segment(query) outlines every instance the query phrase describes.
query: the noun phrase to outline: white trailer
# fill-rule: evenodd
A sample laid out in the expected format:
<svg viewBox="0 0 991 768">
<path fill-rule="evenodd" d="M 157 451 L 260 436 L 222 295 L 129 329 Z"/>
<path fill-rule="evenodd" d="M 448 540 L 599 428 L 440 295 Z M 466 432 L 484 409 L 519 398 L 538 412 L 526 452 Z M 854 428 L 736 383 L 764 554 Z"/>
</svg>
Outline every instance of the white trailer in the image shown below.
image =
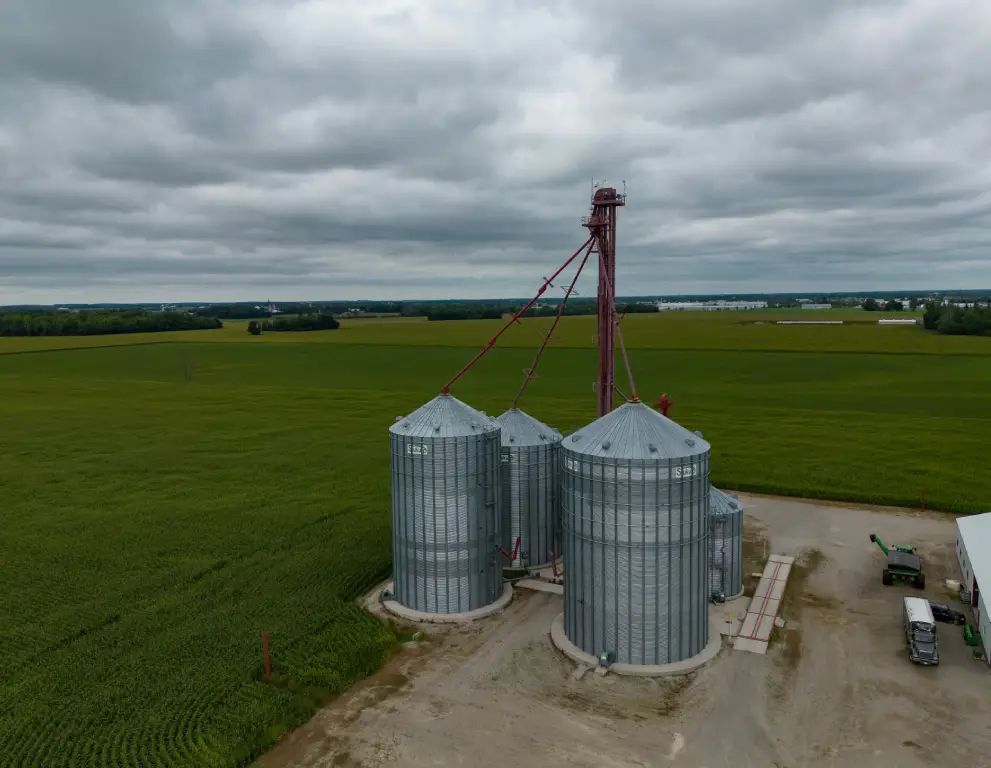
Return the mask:
<svg viewBox="0 0 991 768">
<path fill-rule="evenodd" d="M 935 666 L 939 664 L 939 659 L 937 645 L 937 627 L 928 600 L 920 597 L 903 597 L 903 609 L 904 625 L 909 651 L 909 656 L 911 661 L 918 664 Z"/>
</svg>

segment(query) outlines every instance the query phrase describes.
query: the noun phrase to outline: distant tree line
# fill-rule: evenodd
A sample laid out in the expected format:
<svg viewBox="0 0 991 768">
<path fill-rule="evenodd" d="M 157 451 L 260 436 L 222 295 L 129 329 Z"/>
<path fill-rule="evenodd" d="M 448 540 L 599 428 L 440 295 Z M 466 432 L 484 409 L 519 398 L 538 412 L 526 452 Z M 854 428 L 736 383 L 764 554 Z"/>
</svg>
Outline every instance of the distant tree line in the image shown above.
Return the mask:
<svg viewBox="0 0 991 768">
<path fill-rule="evenodd" d="M 197 308 L 194 312 L 198 316 L 219 318 L 233 320 L 260 318 L 268 317 L 270 314 L 266 308 L 244 305 L 220 305 Z"/>
<path fill-rule="evenodd" d="M 278 315 L 297 315 L 326 314 L 356 317 L 363 315 L 397 315 L 407 317 L 424 317 L 433 321 L 481 319 L 497 319 L 506 314 L 517 313 L 525 304 L 521 301 L 455 301 L 415 302 L 361 301 L 350 301 L 278 303 Z M 200 307 L 192 311 L 198 316 L 228 319 L 269 320 L 268 302 L 258 305 L 243 303 Z M 596 299 L 572 298 L 566 305 L 562 315 L 591 315 L 596 313 Z M 616 302 L 618 313 L 644 313 L 657 311 L 656 303 L 651 301 L 620 302 Z M 557 314 L 561 299 L 543 301 L 526 312 L 529 317 L 545 317 Z"/>
<path fill-rule="evenodd" d="M 519 306 L 515 309 L 508 309 L 509 305 L 470 304 L 454 304 L 432 305 L 425 308 L 428 321 L 466 320 L 487 319 L 498 319 L 507 311 L 513 312 L 518 311 Z"/>
<path fill-rule="evenodd" d="M 292 332 L 326 330 L 333 330 L 339 328 L 340 324 L 331 314 L 322 312 L 317 313 L 313 312 L 294 316 L 277 317 L 270 320 L 260 321 L 252 320 L 248 325 L 248 332 L 253 335 L 258 335 L 264 332 Z"/>
<path fill-rule="evenodd" d="M 984 306 L 963 307 L 952 305 L 945 306 L 935 303 L 931 303 L 927 306 L 923 319 L 924 328 L 943 334 L 954 335 L 991 335 L 991 308 Z"/>
<path fill-rule="evenodd" d="M 830 304 L 839 305 L 839 302 L 830 299 L 829 297 L 820 295 L 801 299 L 791 296 L 778 297 L 774 296 L 762 297 L 762 299 L 767 301 L 768 308 L 789 309 L 800 308 L 802 303 L 809 302 L 819 304 Z"/>
<path fill-rule="evenodd" d="M 781 297 L 773 296 L 763 297 L 768 302 L 768 308 L 800 308 L 803 303 L 829 304 L 834 308 L 861 308 L 867 311 L 902 311 L 905 307 L 904 301 L 890 300 L 882 307 L 881 301 L 873 297 L 866 299 L 849 296 L 830 296 L 822 295 L 799 299 L 791 296 Z M 908 308 L 914 310 L 923 303 L 916 297 L 910 297 L 908 301 Z"/>
<path fill-rule="evenodd" d="M 22 311 L 14 312 L 0 311 L 0 336 L 82 336 L 196 330 L 222 328 L 222 322 L 218 319 L 177 312 L 154 313 L 137 310 L 109 311 L 54 312 L 48 311 Z"/>
<path fill-rule="evenodd" d="M 235 320 L 242 319 L 255 319 L 268 318 L 271 314 L 268 309 L 268 303 L 261 305 L 236 304 L 228 305 L 214 305 L 197 308 L 194 313 L 201 316 Z M 297 314 L 314 311 L 313 305 L 302 303 L 278 304 L 279 314 Z"/>
<path fill-rule="evenodd" d="M 887 301 L 883 308 L 875 298 L 868 298 L 863 302 L 862 307 L 865 311 L 888 311 L 892 312 L 904 310 L 904 303 L 896 300 Z M 910 308 L 915 309 L 915 307 Z"/>
<path fill-rule="evenodd" d="M 424 305 L 420 306 L 430 321 L 488 319 L 498 319 L 505 315 L 517 313 L 525 304 L 517 303 L 482 304 L 478 303 L 459 303 Z M 570 300 L 560 314 L 569 316 L 594 315 L 597 311 L 597 301 L 588 299 Z M 656 304 L 652 302 L 633 302 L 625 303 L 617 301 L 617 312 L 621 315 L 625 313 L 653 313 L 658 311 Z M 524 317 L 551 317 L 557 315 L 560 308 L 559 302 L 538 304 L 527 311 Z"/>
<path fill-rule="evenodd" d="M 398 302 L 299 302 L 277 303 L 278 314 L 292 315 L 301 314 L 309 314 L 314 312 L 341 315 L 355 311 L 368 314 L 402 314 L 404 305 Z M 268 301 L 258 304 L 240 303 L 224 305 L 213 305 L 196 308 L 195 313 L 200 316 L 217 317 L 224 319 L 264 319 L 269 318 Z"/>
<path fill-rule="evenodd" d="M 626 304 L 617 301 L 617 310 L 619 314 L 632 314 L 655 313 L 659 311 L 656 303 L 650 302 L 634 302 Z"/>
</svg>

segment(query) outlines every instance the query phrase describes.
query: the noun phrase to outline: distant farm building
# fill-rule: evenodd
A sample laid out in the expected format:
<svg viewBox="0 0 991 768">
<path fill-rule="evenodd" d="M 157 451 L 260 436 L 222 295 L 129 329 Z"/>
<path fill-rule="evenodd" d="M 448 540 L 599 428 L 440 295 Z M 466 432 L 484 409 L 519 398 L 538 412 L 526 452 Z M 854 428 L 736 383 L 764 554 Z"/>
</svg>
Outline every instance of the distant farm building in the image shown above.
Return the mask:
<svg viewBox="0 0 991 768">
<path fill-rule="evenodd" d="M 915 325 L 919 324 L 919 320 L 912 318 L 913 319 L 897 318 L 883 318 L 878 320 L 878 325 Z"/>
<path fill-rule="evenodd" d="M 801 303 L 801 309 L 806 310 L 825 310 L 832 309 L 832 305 L 827 303 Z"/>
<path fill-rule="evenodd" d="M 706 302 L 657 302 L 658 311 L 670 311 L 674 310 L 685 311 L 737 311 L 767 308 L 767 301 L 740 301 L 719 300 Z"/>
</svg>

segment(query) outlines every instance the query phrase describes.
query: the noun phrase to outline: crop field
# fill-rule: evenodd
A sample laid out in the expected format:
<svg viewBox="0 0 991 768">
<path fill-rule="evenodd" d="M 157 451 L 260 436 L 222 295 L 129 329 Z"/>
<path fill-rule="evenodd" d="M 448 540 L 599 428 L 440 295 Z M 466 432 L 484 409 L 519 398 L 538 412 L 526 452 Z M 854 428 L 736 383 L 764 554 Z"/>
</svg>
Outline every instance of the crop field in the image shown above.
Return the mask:
<svg viewBox="0 0 991 768">
<path fill-rule="evenodd" d="M 396 633 L 357 609 L 354 599 L 389 574 L 390 538 L 387 427 L 431 397 L 499 326 L 489 321 L 433 323 L 384 319 L 347 321 L 339 331 L 249 337 L 240 323 L 215 331 L 128 337 L 0 339 L 0 430 L 3 436 L 0 581 L 0 766 L 234 766 L 244 764 L 335 694 L 377 667 L 395 646 Z M 991 339 L 938 337 L 910 327 L 784 327 L 754 323 L 761 315 L 733 313 L 712 317 L 672 313 L 623 320 L 639 394 L 652 402 L 665 390 L 675 403 L 671 416 L 713 442 L 713 483 L 737 489 L 917 507 L 925 487 L 928 506 L 964 513 L 991 509 L 991 477 L 985 472 L 991 404 Z M 594 418 L 592 318 L 565 318 L 521 406 L 566 432 Z M 523 321 L 454 388 L 454 394 L 494 415 L 508 407 L 548 320 Z M 261 632 L 269 633 L 274 674 L 264 678 Z"/>
<path fill-rule="evenodd" d="M 749 312 L 670 312 L 626 316 L 621 323 L 626 347 L 641 349 L 874 353 L 878 354 L 991 355 L 991 346 L 986 338 L 937 335 L 912 326 L 877 326 L 876 319 L 892 315 L 849 310 L 818 311 L 774 310 Z M 370 318 L 362 319 L 342 319 L 339 331 L 270 333 L 254 339 L 247 334 L 247 321 L 227 321 L 223 330 L 80 337 L 0 338 L 0 355 L 6 352 L 161 343 L 168 341 L 337 344 L 364 345 L 480 347 L 503 326 L 503 321 L 489 320 L 429 322 L 422 318 Z M 553 346 L 560 348 L 593 348 L 596 318 L 590 316 L 564 317 L 555 330 Z M 535 318 L 513 326 L 499 339 L 499 347 L 536 349 L 542 331 L 551 326 L 552 318 Z M 777 326 L 776 321 L 798 319 L 843 319 L 846 326 Z M 909 313 L 896 313 L 903 317 L 914 317 Z"/>
</svg>

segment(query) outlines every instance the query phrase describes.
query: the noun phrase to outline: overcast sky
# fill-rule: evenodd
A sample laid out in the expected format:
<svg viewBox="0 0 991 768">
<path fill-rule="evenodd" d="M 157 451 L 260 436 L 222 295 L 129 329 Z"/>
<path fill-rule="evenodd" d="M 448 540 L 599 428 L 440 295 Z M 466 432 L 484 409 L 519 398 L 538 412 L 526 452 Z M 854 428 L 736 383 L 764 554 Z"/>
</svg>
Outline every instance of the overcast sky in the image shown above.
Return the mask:
<svg viewBox="0 0 991 768">
<path fill-rule="evenodd" d="M 195 300 L 528 296 L 582 242 L 592 177 L 627 186 L 629 201 L 619 218 L 619 294 L 991 287 L 991 3 L 986 0 L 663 0 L 410 0 L 281 0 L 0 0 L 0 303 Z"/>
</svg>

